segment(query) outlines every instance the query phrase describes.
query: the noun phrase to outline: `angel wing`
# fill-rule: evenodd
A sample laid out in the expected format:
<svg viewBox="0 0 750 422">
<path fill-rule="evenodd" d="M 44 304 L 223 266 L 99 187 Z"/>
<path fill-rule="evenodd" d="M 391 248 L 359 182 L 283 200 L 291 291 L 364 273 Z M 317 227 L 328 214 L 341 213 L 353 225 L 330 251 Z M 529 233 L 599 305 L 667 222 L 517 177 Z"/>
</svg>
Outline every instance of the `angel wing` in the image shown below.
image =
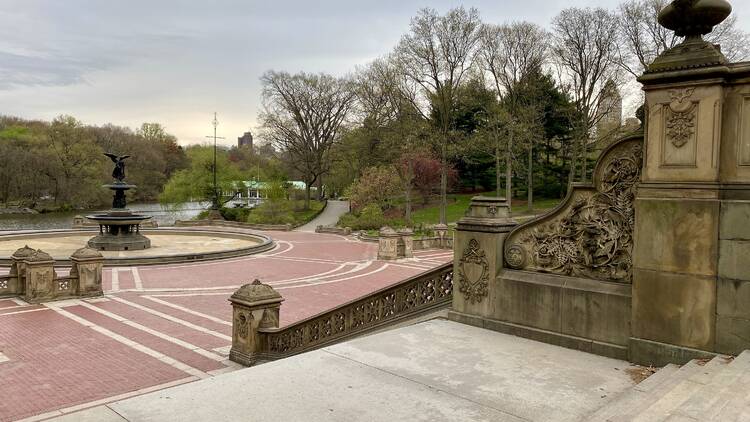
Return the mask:
<svg viewBox="0 0 750 422">
<path fill-rule="evenodd" d="M 109 153 L 105 153 L 103 154 L 107 156 L 115 163 L 117 163 L 117 159 L 118 157 L 114 154 Z"/>
<path fill-rule="evenodd" d="M 130 157 L 130 155 L 125 155 L 120 157 L 119 156 L 120 160 L 123 160 Z"/>
</svg>

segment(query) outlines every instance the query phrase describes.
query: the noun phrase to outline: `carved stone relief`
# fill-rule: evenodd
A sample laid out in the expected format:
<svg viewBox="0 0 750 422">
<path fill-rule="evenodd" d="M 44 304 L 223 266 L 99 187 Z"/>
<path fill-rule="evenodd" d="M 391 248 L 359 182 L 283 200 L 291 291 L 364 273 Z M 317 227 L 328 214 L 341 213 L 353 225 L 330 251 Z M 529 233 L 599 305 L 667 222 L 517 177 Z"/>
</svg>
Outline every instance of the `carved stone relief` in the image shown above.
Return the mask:
<svg viewBox="0 0 750 422">
<path fill-rule="evenodd" d="M 695 88 L 679 89 L 669 90 L 671 100 L 665 124 L 667 137 L 675 147 L 680 148 L 688 142 L 695 132 L 696 120 L 696 107 L 695 103 L 688 101 Z"/>
<path fill-rule="evenodd" d="M 479 242 L 475 239 L 471 239 L 458 264 L 459 291 L 463 294 L 466 299 L 472 303 L 477 303 L 481 302 L 488 292 L 489 268 L 489 264 L 484 251 L 480 247 Z"/>
<path fill-rule="evenodd" d="M 632 259 L 635 187 L 640 178 L 643 156 L 641 139 L 624 141 L 614 145 L 598 162 L 595 173 L 595 189 L 575 188 L 566 202 L 552 214 L 518 227 L 509 236 L 504 254 L 506 264 L 512 268 L 621 282 L 630 282 L 632 278 Z"/>
</svg>

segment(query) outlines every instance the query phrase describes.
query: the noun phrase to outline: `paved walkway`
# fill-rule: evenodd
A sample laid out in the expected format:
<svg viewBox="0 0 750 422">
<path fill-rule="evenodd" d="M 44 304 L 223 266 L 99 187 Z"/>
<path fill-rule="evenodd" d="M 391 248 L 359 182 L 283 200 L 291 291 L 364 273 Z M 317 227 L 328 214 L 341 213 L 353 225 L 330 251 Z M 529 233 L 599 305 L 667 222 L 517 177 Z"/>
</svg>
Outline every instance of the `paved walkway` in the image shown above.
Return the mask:
<svg viewBox="0 0 750 422">
<path fill-rule="evenodd" d="M 258 421 L 266 422 L 309 421 L 427 421 L 432 422 L 455 421 L 545 421 L 579 421 L 633 385 L 626 371 L 629 363 L 442 320 L 434 320 L 382 333 L 214 378 L 122 401 L 63 418 L 58 422 L 87 421 L 123 422 Z"/>
<path fill-rule="evenodd" d="M 349 212 L 349 201 L 341 201 L 329 200 L 323 212 L 313 220 L 302 226 L 296 229 L 297 231 L 310 232 L 315 232 L 316 227 L 320 225 L 327 226 L 335 225 L 341 216 Z"/>
<path fill-rule="evenodd" d="M 226 299 L 242 284 L 257 278 L 275 287 L 286 299 L 281 308 L 281 325 L 287 325 L 435 267 L 451 259 L 451 250 L 418 251 L 416 259 L 394 262 L 376 261 L 376 245 L 334 235 L 297 232 L 267 232 L 278 241 L 276 248 L 258 255 L 206 263 L 118 268 L 105 268 L 103 276 L 106 296 L 102 298 L 54 302 L 42 305 L 30 305 L 16 299 L 0 299 L 0 422 L 25 418 L 42 419 L 147 392 L 204 378 L 239 369 L 227 359 L 231 340 L 231 307 Z"/>
</svg>

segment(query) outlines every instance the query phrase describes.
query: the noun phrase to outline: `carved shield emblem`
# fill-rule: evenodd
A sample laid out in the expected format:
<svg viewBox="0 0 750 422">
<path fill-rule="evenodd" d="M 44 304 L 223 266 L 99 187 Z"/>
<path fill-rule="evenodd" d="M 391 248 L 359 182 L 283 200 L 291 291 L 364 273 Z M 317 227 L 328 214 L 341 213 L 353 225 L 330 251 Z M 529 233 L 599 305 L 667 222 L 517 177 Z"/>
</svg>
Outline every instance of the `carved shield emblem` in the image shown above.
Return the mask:
<svg viewBox="0 0 750 422">
<path fill-rule="evenodd" d="M 479 243 L 476 239 L 471 239 L 468 246 L 464 251 L 458 266 L 459 290 L 470 303 L 480 303 L 487 294 L 489 274 L 489 265 L 484 251 L 480 248 Z"/>
</svg>

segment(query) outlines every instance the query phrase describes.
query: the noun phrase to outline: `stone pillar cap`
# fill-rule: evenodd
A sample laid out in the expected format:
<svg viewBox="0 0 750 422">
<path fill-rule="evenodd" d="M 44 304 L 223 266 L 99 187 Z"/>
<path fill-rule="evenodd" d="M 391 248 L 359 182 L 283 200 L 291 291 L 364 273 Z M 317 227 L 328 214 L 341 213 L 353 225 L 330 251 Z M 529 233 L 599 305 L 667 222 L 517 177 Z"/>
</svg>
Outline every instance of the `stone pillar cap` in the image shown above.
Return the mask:
<svg viewBox="0 0 750 422">
<path fill-rule="evenodd" d="M 55 262 L 51 255 L 39 249 L 29 256 L 24 261 L 28 263 L 38 263 Z"/>
<path fill-rule="evenodd" d="M 413 230 L 407 227 L 405 227 L 398 230 L 398 233 L 404 235 L 408 235 L 413 234 Z"/>
<path fill-rule="evenodd" d="M 229 301 L 233 303 L 240 304 L 252 307 L 266 304 L 281 303 L 284 299 L 280 294 L 270 286 L 262 283 L 256 278 L 252 283 L 246 284 L 241 287 L 231 295 Z"/>
<path fill-rule="evenodd" d="M 392 236 L 396 236 L 398 235 L 394 229 L 388 226 L 385 226 L 380 228 L 379 233 L 380 236 L 386 236 L 384 237 Z"/>
<path fill-rule="evenodd" d="M 35 250 L 27 245 L 25 245 L 25 246 L 16 250 L 11 256 L 12 258 L 21 259 L 27 258 L 34 254 Z"/>
<path fill-rule="evenodd" d="M 71 256 L 71 260 L 85 260 L 104 259 L 103 255 L 97 250 L 92 248 L 87 247 L 83 247 L 76 250 Z"/>
</svg>

